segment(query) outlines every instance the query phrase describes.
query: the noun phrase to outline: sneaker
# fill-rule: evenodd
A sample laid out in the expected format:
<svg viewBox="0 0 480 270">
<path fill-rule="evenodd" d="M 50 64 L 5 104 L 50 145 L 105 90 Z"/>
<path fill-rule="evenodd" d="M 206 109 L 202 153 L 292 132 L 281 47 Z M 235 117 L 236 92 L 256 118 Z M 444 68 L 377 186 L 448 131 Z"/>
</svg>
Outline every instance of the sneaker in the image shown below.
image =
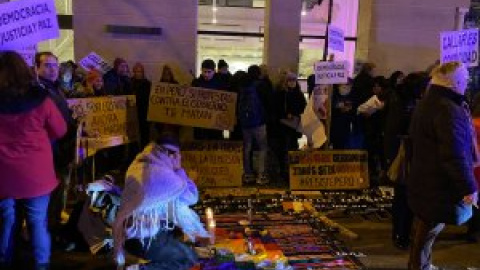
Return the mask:
<svg viewBox="0 0 480 270">
<path fill-rule="evenodd" d="M 265 174 L 260 174 L 257 179 L 256 182 L 257 184 L 261 185 L 265 185 L 269 183 L 269 180 L 267 175 Z"/>
<path fill-rule="evenodd" d="M 250 184 L 255 182 L 255 176 L 252 174 L 243 174 L 242 178 L 242 182 L 246 184 Z"/>
</svg>

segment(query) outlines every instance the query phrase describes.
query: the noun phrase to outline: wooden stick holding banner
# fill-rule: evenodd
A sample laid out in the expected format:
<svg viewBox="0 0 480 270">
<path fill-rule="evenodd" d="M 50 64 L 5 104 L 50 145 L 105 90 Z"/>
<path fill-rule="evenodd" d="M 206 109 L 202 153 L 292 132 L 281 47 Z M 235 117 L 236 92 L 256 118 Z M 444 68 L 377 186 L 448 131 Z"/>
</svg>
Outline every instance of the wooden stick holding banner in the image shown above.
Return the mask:
<svg viewBox="0 0 480 270">
<path fill-rule="evenodd" d="M 208 128 L 222 130 L 232 130 L 236 121 L 235 116 L 237 94 L 218 90 L 213 90 L 170 84 L 156 83 L 151 92 L 149 103 L 148 118 L 149 121 L 183 125 L 187 126 Z"/>
</svg>

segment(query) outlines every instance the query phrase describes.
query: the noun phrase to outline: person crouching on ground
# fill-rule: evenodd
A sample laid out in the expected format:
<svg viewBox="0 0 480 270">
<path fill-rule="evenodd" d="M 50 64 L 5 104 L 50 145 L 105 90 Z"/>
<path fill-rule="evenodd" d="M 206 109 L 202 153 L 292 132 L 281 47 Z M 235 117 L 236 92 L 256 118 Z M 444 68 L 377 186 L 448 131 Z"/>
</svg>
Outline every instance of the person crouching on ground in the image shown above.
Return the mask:
<svg viewBox="0 0 480 270">
<path fill-rule="evenodd" d="M 117 264 L 121 266 L 125 263 L 124 248 L 133 255 L 149 261 L 139 269 L 177 270 L 190 269 L 195 263 L 197 258 L 194 252 L 174 236 L 174 229 L 179 229 L 193 241 L 197 237 L 208 237 L 208 234 L 202 225 L 198 216 L 189 206 L 195 204 L 198 200 L 198 191 L 194 182 L 189 178 L 181 167 L 181 159 L 179 143 L 176 138 L 168 135 L 163 135 L 157 141 L 150 144 L 136 158 L 127 171 L 124 189 L 122 195 L 120 208 L 113 226 L 114 246 L 114 253 Z"/>
</svg>

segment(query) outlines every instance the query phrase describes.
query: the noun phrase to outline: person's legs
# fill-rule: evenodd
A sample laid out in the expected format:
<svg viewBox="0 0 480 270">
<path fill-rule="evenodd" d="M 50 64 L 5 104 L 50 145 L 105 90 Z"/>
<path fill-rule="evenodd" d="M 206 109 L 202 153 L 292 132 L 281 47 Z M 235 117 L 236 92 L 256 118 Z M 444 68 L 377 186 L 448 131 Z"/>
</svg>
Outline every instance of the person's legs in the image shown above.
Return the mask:
<svg viewBox="0 0 480 270">
<path fill-rule="evenodd" d="M 264 184 L 268 183 L 268 178 L 266 174 L 266 160 L 268 151 L 268 147 L 266 129 L 265 125 L 263 125 L 253 130 L 255 131 L 254 132 L 254 136 L 259 148 L 259 167 L 257 183 L 260 184 Z"/>
<path fill-rule="evenodd" d="M 415 216 L 414 221 L 414 226 L 412 234 L 412 244 L 410 250 L 410 255 L 408 265 L 408 270 L 430 270 L 431 266 L 431 259 L 432 247 L 435 240 L 438 235 L 443 229 L 445 225 L 441 223 L 426 222 Z"/>
<path fill-rule="evenodd" d="M 13 252 L 15 225 L 15 199 L 2 199 L 0 202 L 0 222 L 1 226 L 0 231 L 0 266 L 7 265 L 12 263 L 13 256 Z"/>
<path fill-rule="evenodd" d="M 34 257 L 37 269 L 48 269 L 41 267 L 45 267 L 49 264 L 51 251 L 51 241 L 49 232 L 47 228 L 47 210 L 50 198 L 50 194 L 23 200 L 22 201 L 25 207 L 27 223 L 31 234 Z"/>
<path fill-rule="evenodd" d="M 392 208 L 393 216 L 393 220 L 392 239 L 395 246 L 401 249 L 406 249 L 409 245 L 409 241 L 413 219 L 413 217 L 407 201 L 406 186 L 402 184 L 396 184 L 394 190 L 394 198 Z"/>
<path fill-rule="evenodd" d="M 248 183 L 253 181 L 254 180 L 253 169 L 252 158 L 251 160 L 252 154 L 251 156 L 253 146 L 254 130 L 255 129 L 243 129 L 242 134 L 243 132 L 243 157 L 244 175 L 243 180 Z"/>
</svg>

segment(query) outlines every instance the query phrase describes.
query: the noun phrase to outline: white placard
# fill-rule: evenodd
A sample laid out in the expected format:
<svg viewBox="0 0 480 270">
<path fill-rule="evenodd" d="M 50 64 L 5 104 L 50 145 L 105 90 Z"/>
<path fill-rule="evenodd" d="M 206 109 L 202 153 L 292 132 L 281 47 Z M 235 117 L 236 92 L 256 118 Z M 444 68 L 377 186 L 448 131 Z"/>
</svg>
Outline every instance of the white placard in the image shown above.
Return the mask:
<svg viewBox="0 0 480 270">
<path fill-rule="evenodd" d="M 88 71 L 92 69 L 92 68 L 104 73 L 108 72 L 108 71 L 113 68 L 100 56 L 94 52 L 91 52 L 91 53 L 81 60 L 79 61 L 79 65 L 83 68 Z"/>
<path fill-rule="evenodd" d="M 34 45 L 41 41 L 49 39 L 54 39 L 59 37 L 59 30 L 54 0 L 21 0 L 0 4 L 0 50 L 6 50 L 22 48 L 30 45 Z"/>
<path fill-rule="evenodd" d="M 344 84 L 348 83 L 348 61 L 339 61 L 337 62 L 316 62 L 314 67 L 315 77 L 315 84 Z"/>
<path fill-rule="evenodd" d="M 467 30 L 455 31 L 441 32 L 441 63 L 444 63 L 454 61 L 458 61 L 463 62 L 466 66 L 471 67 L 478 66 L 479 48 L 479 29 L 469 29 Z"/>
<path fill-rule="evenodd" d="M 335 51 L 344 52 L 344 33 L 343 29 L 339 28 L 330 24 L 328 26 L 328 48 Z"/>
</svg>

